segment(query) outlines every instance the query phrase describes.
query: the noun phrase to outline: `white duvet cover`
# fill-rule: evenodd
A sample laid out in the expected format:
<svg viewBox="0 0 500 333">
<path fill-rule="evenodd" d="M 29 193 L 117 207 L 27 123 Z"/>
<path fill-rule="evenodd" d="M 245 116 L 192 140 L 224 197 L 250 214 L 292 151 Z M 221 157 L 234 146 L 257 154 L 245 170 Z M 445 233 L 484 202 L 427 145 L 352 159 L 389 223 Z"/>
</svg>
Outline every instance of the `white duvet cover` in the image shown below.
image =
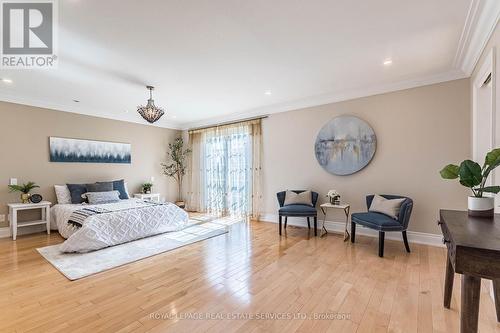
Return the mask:
<svg viewBox="0 0 500 333">
<path fill-rule="evenodd" d="M 59 232 L 66 240 L 61 247 L 62 252 L 87 252 L 167 232 L 180 230 L 187 226 L 188 220 L 188 213 L 171 203 L 167 203 L 159 205 L 145 205 L 144 200 L 128 199 L 116 203 L 100 204 L 102 205 L 59 204 L 52 207 L 52 226 L 57 228 Z M 72 213 L 78 209 L 97 207 L 104 208 L 111 212 L 89 216 L 80 228 L 68 223 Z"/>
</svg>

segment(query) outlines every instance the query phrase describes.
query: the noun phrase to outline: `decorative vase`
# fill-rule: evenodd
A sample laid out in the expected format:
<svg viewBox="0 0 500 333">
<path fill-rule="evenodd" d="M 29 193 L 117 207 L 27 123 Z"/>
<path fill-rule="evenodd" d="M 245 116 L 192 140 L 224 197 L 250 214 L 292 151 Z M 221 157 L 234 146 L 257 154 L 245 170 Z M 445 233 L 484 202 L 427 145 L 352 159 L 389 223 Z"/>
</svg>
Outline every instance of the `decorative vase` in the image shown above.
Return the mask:
<svg viewBox="0 0 500 333">
<path fill-rule="evenodd" d="M 339 205 L 340 203 L 340 196 L 335 196 L 337 197 L 329 197 L 330 204 L 335 205 Z"/>
<path fill-rule="evenodd" d="M 30 194 L 26 193 L 22 193 L 21 196 L 21 200 L 23 204 L 26 204 L 30 202 L 29 200 L 30 198 Z"/>
<path fill-rule="evenodd" d="M 468 212 L 469 216 L 478 217 L 486 217 L 490 218 L 494 216 L 494 197 L 480 197 L 468 196 Z"/>
</svg>

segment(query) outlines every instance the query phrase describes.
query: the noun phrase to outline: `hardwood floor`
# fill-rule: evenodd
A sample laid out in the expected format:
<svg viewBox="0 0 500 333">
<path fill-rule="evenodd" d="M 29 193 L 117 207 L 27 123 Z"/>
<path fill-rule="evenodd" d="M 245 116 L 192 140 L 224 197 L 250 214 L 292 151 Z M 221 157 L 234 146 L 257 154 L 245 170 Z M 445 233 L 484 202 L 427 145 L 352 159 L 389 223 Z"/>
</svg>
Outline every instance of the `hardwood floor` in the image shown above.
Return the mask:
<svg viewBox="0 0 500 333">
<path fill-rule="evenodd" d="M 457 274 L 450 310 L 443 308 L 443 291 L 445 260 L 445 249 L 411 244 L 412 254 L 405 253 L 403 243 L 387 241 L 384 259 L 377 256 L 377 239 L 358 236 L 355 244 L 343 242 L 341 235 L 330 234 L 323 238 L 308 236 L 308 230 L 289 226 L 281 240 L 275 223 L 251 222 L 233 225 L 229 234 L 217 237 L 73 282 L 69 281 L 39 255 L 35 248 L 62 242 L 59 234 L 20 236 L 16 242 L 9 239 L 0 239 L 0 332 L 297 332 L 458 332 L 459 324 L 460 285 Z M 483 282 L 479 323 L 480 332 L 500 331 L 496 323 L 494 306 Z M 312 320 L 308 317 L 331 316 L 335 319 Z M 266 315 L 283 316 L 278 320 L 262 319 Z M 196 318 L 210 315 L 210 321 Z M 221 320 L 230 315 L 238 318 Z M 286 321 L 289 314 L 295 318 Z"/>
</svg>

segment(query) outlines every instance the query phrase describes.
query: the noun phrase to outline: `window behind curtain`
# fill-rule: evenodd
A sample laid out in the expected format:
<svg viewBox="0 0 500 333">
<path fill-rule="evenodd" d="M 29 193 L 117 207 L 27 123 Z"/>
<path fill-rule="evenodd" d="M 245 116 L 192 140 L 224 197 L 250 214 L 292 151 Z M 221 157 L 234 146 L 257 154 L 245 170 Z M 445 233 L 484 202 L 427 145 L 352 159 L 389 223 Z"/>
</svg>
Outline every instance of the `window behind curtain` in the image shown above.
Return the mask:
<svg viewBox="0 0 500 333">
<path fill-rule="evenodd" d="M 258 220 L 260 211 L 261 195 L 261 151 L 262 147 L 261 122 L 260 118 L 233 124 L 189 131 L 189 145 L 192 150 L 187 171 L 187 204 L 190 211 L 204 212 L 218 215 L 249 216 Z"/>
<path fill-rule="evenodd" d="M 216 131 L 206 135 L 203 148 L 204 180 L 204 205 L 207 212 L 219 215 L 226 215 L 245 216 L 250 214 L 251 210 L 251 196 L 252 143 L 249 128 L 244 126 L 226 131 Z"/>
</svg>

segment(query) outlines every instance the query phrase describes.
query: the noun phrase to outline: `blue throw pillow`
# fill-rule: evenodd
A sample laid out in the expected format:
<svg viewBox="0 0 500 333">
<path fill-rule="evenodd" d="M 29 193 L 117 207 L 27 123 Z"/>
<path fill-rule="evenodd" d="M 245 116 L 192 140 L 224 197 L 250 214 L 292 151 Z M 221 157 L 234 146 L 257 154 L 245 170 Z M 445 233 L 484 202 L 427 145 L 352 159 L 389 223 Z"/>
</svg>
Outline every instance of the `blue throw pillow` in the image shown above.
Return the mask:
<svg viewBox="0 0 500 333">
<path fill-rule="evenodd" d="M 86 184 L 66 184 L 70 193 L 71 197 L 71 202 L 74 204 L 80 204 L 84 202 L 85 202 L 85 198 L 82 198 L 82 195 L 87 192 Z"/>
<path fill-rule="evenodd" d="M 102 192 L 113 191 L 113 183 L 111 182 L 100 182 L 98 183 L 90 184 L 86 184 L 87 193 L 88 192 Z"/>
<path fill-rule="evenodd" d="M 113 190 L 118 191 L 120 192 L 119 198 L 123 200 L 131 198 L 127 195 L 127 192 L 125 188 L 125 182 L 122 178 L 122 180 L 118 180 L 110 182 L 97 182 L 100 183 L 112 183 L 113 185 Z"/>
</svg>

